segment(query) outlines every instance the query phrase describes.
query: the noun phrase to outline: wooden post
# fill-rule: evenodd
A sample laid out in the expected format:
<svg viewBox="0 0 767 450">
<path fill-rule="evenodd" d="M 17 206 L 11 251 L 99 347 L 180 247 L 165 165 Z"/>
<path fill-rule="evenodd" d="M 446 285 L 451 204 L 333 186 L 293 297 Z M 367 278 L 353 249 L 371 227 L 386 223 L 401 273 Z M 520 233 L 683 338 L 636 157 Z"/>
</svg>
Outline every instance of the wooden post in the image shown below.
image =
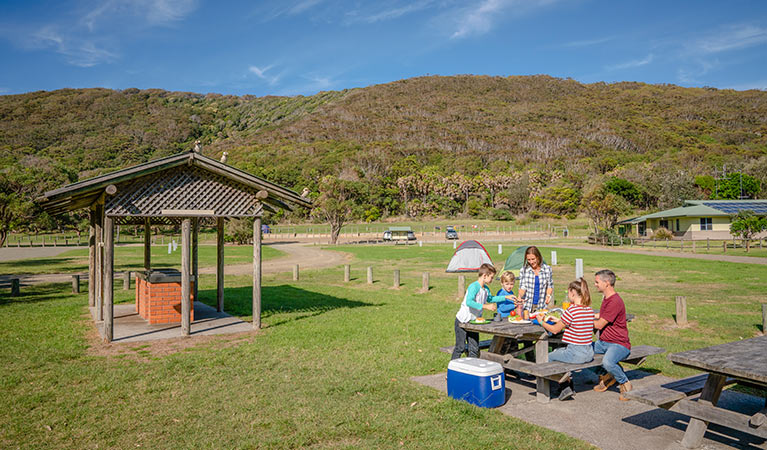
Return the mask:
<svg viewBox="0 0 767 450">
<path fill-rule="evenodd" d="M 196 300 L 198 299 L 198 295 L 199 275 L 198 264 L 199 260 L 198 256 L 199 226 L 199 218 L 196 217 L 192 219 L 192 266 L 191 268 L 194 281 L 193 288 L 193 299 Z"/>
<path fill-rule="evenodd" d="M 182 293 L 181 300 L 181 325 L 182 335 L 186 336 L 190 335 L 191 329 L 191 273 L 191 219 L 187 218 L 182 220 L 181 253 L 181 289 Z"/>
<path fill-rule="evenodd" d="M 683 237 L 680 241 L 680 251 L 684 251 L 684 240 Z"/>
<path fill-rule="evenodd" d="M 11 297 L 15 297 L 20 295 L 20 282 L 19 278 L 14 278 L 12 279 L 11 280 Z"/>
<path fill-rule="evenodd" d="M 428 272 L 424 272 L 422 275 L 422 292 L 424 292 L 424 293 L 429 291 L 429 279 L 430 277 Z"/>
<path fill-rule="evenodd" d="M 708 422 L 694 418 L 690 418 L 690 420 L 680 445 L 686 448 L 697 448 L 701 446 L 705 432 L 708 426 Z M 726 376 L 717 374 L 710 373 L 705 384 L 702 392 L 698 401 L 704 403 L 716 406 L 723 387 L 726 380 Z"/>
<path fill-rule="evenodd" d="M 75 294 L 79 294 L 80 292 L 80 276 L 77 274 L 73 275 L 72 276 L 72 293 Z"/>
<path fill-rule="evenodd" d="M 95 307 L 96 290 L 95 286 L 96 268 L 96 253 L 97 249 L 96 244 L 96 232 L 95 230 L 97 218 L 95 209 L 91 208 L 89 212 L 89 217 L 90 221 L 89 228 L 89 241 L 88 239 L 89 250 L 88 287 L 88 295 L 89 307 Z"/>
<path fill-rule="evenodd" d="M 710 240 L 707 236 L 706 243 L 706 247 L 707 253 L 710 249 Z"/>
<path fill-rule="evenodd" d="M 223 312 L 224 308 L 224 217 L 218 217 L 217 220 L 217 295 L 217 312 Z"/>
<path fill-rule="evenodd" d="M 344 282 L 350 282 L 350 264 L 349 266 L 348 264 L 344 266 Z"/>
<path fill-rule="evenodd" d="M 539 403 L 548 403 L 550 400 L 550 380 L 538 376 L 536 383 L 537 391 L 536 398 Z M 548 341 L 545 339 L 539 339 L 535 344 L 535 360 L 536 364 L 544 363 L 548 362 L 548 355 L 549 351 Z"/>
<path fill-rule="evenodd" d="M 114 220 L 110 217 L 104 215 L 104 236 L 105 240 L 104 251 L 104 277 L 103 281 L 104 291 L 104 338 L 107 343 L 113 341 L 114 313 L 114 291 L 113 287 L 114 267 Z"/>
<path fill-rule="evenodd" d="M 103 313 L 104 299 L 104 233 L 103 229 L 104 221 L 104 206 L 103 202 L 96 205 L 96 214 L 97 218 L 96 225 L 96 260 L 95 281 L 96 321 L 104 321 Z"/>
<path fill-rule="evenodd" d="M 400 270 L 396 268 L 393 272 L 393 287 L 397 290 L 400 286 Z"/>
<path fill-rule="evenodd" d="M 676 296 L 676 322 L 678 326 L 683 326 L 687 324 L 687 313 L 686 296 Z"/>
<path fill-rule="evenodd" d="M 299 279 L 299 264 L 295 264 L 293 268 L 293 281 L 298 281 Z"/>
<path fill-rule="evenodd" d="M 761 304 L 762 316 L 762 333 L 763 335 L 767 334 L 767 303 L 763 303 Z"/>
<path fill-rule="evenodd" d="M 726 253 L 727 247 L 727 242 L 725 239 L 723 242 L 723 253 Z"/>
<path fill-rule="evenodd" d="M 578 279 L 582 277 L 583 277 L 583 259 L 579 258 L 575 258 L 575 278 Z"/>
<path fill-rule="evenodd" d="M 692 246 L 692 252 L 695 253 L 696 247 L 696 245 L 695 240 L 691 240 Z"/>
<path fill-rule="evenodd" d="M 557 264 L 557 252 L 555 251 L 551 251 L 551 264 L 552 266 L 556 266 Z"/>
<path fill-rule="evenodd" d="M 131 271 L 127 270 L 123 273 L 123 290 L 130 290 L 131 275 Z"/>
<path fill-rule="evenodd" d="M 144 226 L 144 269 L 148 272 L 151 268 L 151 232 L 150 219 L 145 217 Z"/>
<path fill-rule="evenodd" d="M 669 240 L 670 239 L 666 238 L 666 248 L 668 251 L 669 247 Z"/>
<path fill-rule="evenodd" d="M 367 284 L 373 284 L 373 268 L 370 266 L 368 266 L 367 269 Z"/>
<path fill-rule="evenodd" d="M 502 255 L 503 251 L 502 250 L 502 244 L 498 244 L 498 254 L 501 255 Z"/>
<path fill-rule="evenodd" d="M 458 280 L 458 297 L 461 298 L 465 295 L 466 289 L 465 284 L 466 280 L 465 275 L 459 275 Z"/>
<path fill-rule="evenodd" d="M 262 217 L 256 217 L 254 221 L 253 230 L 253 284 L 252 299 L 253 329 L 261 329 L 261 260 L 262 256 L 261 251 L 261 227 Z"/>
</svg>

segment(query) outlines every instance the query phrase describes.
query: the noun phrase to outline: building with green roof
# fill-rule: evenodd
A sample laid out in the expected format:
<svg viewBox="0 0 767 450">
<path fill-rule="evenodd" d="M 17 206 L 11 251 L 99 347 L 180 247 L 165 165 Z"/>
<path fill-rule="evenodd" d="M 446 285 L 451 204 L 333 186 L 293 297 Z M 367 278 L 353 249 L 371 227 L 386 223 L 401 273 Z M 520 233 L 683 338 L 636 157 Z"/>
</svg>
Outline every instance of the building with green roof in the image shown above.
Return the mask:
<svg viewBox="0 0 767 450">
<path fill-rule="evenodd" d="M 618 223 L 620 233 L 629 236 L 651 236 L 658 228 L 665 228 L 672 232 L 675 237 L 686 239 L 730 239 L 730 225 L 732 216 L 743 210 L 749 210 L 760 216 L 767 216 L 767 200 L 686 200 L 683 206 L 642 216 L 624 220 Z M 761 237 L 766 237 L 764 232 Z"/>
</svg>

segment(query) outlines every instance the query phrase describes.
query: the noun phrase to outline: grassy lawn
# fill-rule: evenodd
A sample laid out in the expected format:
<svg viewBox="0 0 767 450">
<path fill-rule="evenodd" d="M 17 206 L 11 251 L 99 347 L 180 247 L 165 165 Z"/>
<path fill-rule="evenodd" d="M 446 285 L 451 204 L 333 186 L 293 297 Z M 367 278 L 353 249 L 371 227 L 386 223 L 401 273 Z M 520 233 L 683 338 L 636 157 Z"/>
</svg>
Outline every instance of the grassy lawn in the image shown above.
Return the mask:
<svg viewBox="0 0 767 450">
<path fill-rule="evenodd" d="M 407 448 L 440 447 L 589 448 L 583 443 L 552 431 L 447 398 L 444 394 L 410 381 L 408 377 L 444 372 L 450 356 L 437 349 L 453 342 L 453 317 L 458 307 L 456 275 L 443 273 L 453 249 L 450 245 L 347 247 L 332 247 L 356 255 L 350 284 L 343 283 L 343 268 L 302 271 L 299 283 L 288 273 L 264 276 L 263 329 L 260 333 L 162 344 L 98 344 L 86 315 L 87 294 L 71 295 L 67 284 L 38 286 L 22 291 L 22 297 L 12 298 L 0 291 L 0 405 L 0 448 L 190 447 L 360 447 Z M 618 290 L 637 319 L 629 325 L 634 344 L 654 344 L 676 351 L 751 337 L 759 332 L 767 266 L 558 249 L 559 265 L 554 268 L 556 299 L 561 301 L 565 284 L 573 278 L 575 257 L 583 258 L 586 275 L 608 266 L 619 275 Z M 226 310 L 250 320 L 250 276 L 227 276 Z M 674 295 L 687 295 L 690 326 L 679 330 L 673 323 Z M 650 358 L 643 368 L 677 377 L 693 373 L 671 365 L 662 355 Z M 215 300 L 215 277 L 201 276 L 200 299 L 211 305 Z M 418 295 L 423 271 L 431 273 L 431 291 Z M 518 244 L 506 243 L 503 256 L 489 249 L 498 266 Z M 391 289 L 394 268 L 401 270 L 401 289 Z M 117 301 L 131 301 L 133 292 L 116 290 Z M 366 285 L 366 266 L 373 266 L 375 283 Z M 7 263 L 3 271 L 21 272 L 20 268 Z M 28 263 L 30 270 L 44 271 Z M 549 249 L 541 248 L 548 260 Z"/>
<path fill-rule="evenodd" d="M 0 273 L 15 274 L 76 273 L 88 272 L 88 249 L 73 249 L 55 257 L 41 258 L 30 260 L 8 261 L 0 261 Z M 143 270 L 143 246 L 118 246 L 115 250 L 115 271 L 132 270 Z M 168 255 L 167 246 L 152 246 L 151 264 L 155 267 L 181 267 L 181 251 L 180 247 Z M 252 262 L 252 246 L 225 246 L 225 264 L 240 264 Z M 198 245 L 199 267 L 216 266 L 216 245 Z M 285 254 L 265 244 L 262 248 L 262 255 L 265 261 Z"/>
</svg>

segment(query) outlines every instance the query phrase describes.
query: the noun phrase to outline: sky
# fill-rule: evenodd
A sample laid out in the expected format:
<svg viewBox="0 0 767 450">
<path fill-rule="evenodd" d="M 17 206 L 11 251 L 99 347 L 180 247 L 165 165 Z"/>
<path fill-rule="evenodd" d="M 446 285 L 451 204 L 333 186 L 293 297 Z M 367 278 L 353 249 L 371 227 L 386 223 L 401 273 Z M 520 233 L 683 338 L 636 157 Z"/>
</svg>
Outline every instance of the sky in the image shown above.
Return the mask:
<svg viewBox="0 0 767 450">
<path fill-rule="evenodd" d="M 0 95 L 66 88 L 131 88 L 239 95 L 312 95 L 318 92 L 368 86 L 419 76 L 468 74 L 502 76 L 543 74 L 588 83 L 629 81 L 742 90 L 767 88 L 767 1 L 642 0 L 241 0 L 0 0 Z"/>
</svg>

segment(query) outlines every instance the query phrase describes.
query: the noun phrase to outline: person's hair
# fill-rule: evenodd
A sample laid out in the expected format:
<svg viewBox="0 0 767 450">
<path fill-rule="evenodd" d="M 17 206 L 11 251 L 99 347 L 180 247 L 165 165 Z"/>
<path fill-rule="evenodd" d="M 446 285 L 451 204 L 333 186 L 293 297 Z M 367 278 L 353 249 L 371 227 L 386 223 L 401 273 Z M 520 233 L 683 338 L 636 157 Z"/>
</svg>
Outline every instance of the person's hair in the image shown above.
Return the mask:
<svg viewBox="0 0 767 450">
<path fill-rule="evenodd" d="M 542 255 L 536 246 L 531 246 L 526 249 L 524 257 L 524 266 L 529 266 L 529 264 L 527 260 L 527 255 L 532 254 L 537 258 L 538 266 L 542 265 L 543 261 Z"/>
<path fill-rule="evenodd" d="M 590 306 L 591 300 L 588 284 L 584 278 L 580 276 L 580 278 L 571 282 L 568 287 L 568 291 L 571 290 L 575 291 L 581 298 L 581 305 L 586 306 Z"/>
<path fill-rule="evenodd" d="M 595 276 L 600 278 L 603 281 L 609 282 L 610 286 L 615 286 L 616 279 L 616 275 L 612 271 L 608 269 L 604 269 L 597 272 L 596 272 Z"/>
<path fill-rule="evenodd" d="M 501 274 L 500 278 L 501 282 L 511 282 L 513 283 L 515 279 L 515 276 L 513 272 L 509 271 L 505 271 Z"/>
<path fill-rule="evenodd" d="M 491 275 L 495 275 L 497 271 L 496 271 L 495 267 L 488 263 L 484 263 L 479 267 L 478 272 L 478 277 L 481 276 L 491 274 Z"/>
</svg>

